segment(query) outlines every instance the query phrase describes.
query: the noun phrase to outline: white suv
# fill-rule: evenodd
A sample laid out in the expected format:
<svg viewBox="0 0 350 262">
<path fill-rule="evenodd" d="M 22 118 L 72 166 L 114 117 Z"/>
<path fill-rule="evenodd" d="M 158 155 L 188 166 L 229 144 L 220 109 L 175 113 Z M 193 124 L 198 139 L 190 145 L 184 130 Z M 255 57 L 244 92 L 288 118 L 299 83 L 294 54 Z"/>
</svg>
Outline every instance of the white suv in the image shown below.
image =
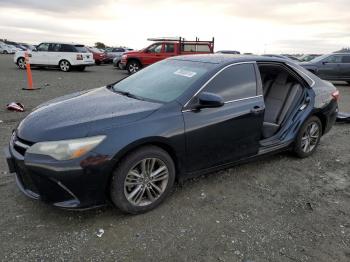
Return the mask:
<svg viewBox="0 0 350 262">
<path fill-rule="evenodd" d="M 71 43 L 49 43 L 45 42 L 40 44 L 33 50 L 28 52 L 29 61 L 30 65 L 39 66 L 59 67 L 62 71 L 66 72 L 70 71 L 74 67 L 80 71 L 84 71 L 86 66 L 94 65 L 95 62 L 93 58 L 93 54 L 86 49 L 84 45 Z M 25 69 L 25 51 L 19 51 L 14 56 L 14 61 L 20 69 Z"/>
</svg>

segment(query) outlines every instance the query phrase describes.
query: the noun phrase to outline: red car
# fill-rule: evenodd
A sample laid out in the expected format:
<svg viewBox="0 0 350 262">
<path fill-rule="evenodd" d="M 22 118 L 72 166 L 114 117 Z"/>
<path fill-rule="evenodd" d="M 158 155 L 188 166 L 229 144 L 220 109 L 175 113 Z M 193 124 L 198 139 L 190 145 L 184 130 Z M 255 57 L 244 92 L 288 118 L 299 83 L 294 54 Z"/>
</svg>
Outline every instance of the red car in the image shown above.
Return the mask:
<svg viewBox="0 0 350 262">
<path fill-rule="evenodd" d="M 87 48 L 93 55 L 93 59 L 95 60 L 95 64 L 98 65 L 102 64 L 100 63 L 105 63 L 107 59 L 107 55 L 103 52 L 96 48 L 92 47 L 87 47 Z"/>
<path fill-rule="evenodd" d="M 139 51 L 134 51 L 128 52 L 122 56 L 121 61 L 119 65 L 121 69 L 126 69 L 131 75 L 144 67 L 169 57 L 181 55 L 192 54 L 204 54 L 213 53 L 214 47 L 214 38 L 210 41 L 200 41 L 197 39 L 194 41 L 188 41 L 181 38 L 175 38 L 169 39 L 164 38 L 156 39 L 147 39 L 156 42 L 146 48 Z"/>
</svg>

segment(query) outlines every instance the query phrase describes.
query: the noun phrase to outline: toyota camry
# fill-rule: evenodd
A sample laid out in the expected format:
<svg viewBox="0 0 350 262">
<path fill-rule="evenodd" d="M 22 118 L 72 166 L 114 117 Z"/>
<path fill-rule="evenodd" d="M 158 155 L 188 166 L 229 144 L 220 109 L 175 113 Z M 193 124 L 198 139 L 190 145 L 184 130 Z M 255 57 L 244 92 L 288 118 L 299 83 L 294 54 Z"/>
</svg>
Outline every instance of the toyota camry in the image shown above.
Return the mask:
<svg viewBox="0 0 350 262">
<path fill-rule="evenodd" d="M 5 151 L 10 172 L 14 172 L 19 189 L 29 197 L 42 200 L 55 206 L 68 209 L 84 209 L 112 203 L 124 212 L 136 214 L 148 211 L 159 205 L 170 193 L 176 181 L 181 181 L 188 178 L 226 168 L 268 154 L 289 150 L 299 157 L 308 157 L 315 152 L 322 136 L 328 132 L 335 121 L 338 108 L 337 103 L 339 93 L 332 84 L 323 80 L 289 60 L 263 56 L 215 55 L 192 55 L 170 58 L 150 66 L 118 82 L 107 86 L 69 95 L 44 103 L 31 112 L 16 128 Z"/>
</svg>

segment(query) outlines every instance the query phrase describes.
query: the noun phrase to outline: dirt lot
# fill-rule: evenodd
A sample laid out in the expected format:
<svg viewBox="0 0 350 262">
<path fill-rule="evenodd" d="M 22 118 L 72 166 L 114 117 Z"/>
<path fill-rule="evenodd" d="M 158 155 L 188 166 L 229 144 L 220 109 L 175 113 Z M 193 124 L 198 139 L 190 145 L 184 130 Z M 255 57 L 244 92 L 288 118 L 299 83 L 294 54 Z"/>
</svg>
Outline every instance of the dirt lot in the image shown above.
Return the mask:
<svg viewBox="0 0 350 262">
<path fill-rule="evenodd" d="M 147 214 L 135 216 L 125 215 L 111 207 L 82 212 L 63 211 L 26 198 L 16 187 L 13 175 L 9 174 L 3 154 L 0 155 L 0 260 L 5 261 L 134 261 L 323 261 L 350 261 L 350 125 L 335 126 L 322 140 L 317 153 L 310 158 L 301 160 L 285 153 L 185 182 L 183 186 L 177 186 L 170 198 L 157 209 Z M 86 72 L 63 73 L 56 70 L 33 70 L 34 85 L 43 89 L 31 92 L 20 90 L 27 85 L 25 72 L 17 69 L 12 61 L 12 56 L 1 55 L 0 60 L 0 149 L 6 146 L 13 128 L 32 108 L 49 99 L 76 91 L 101 86 L 127 76 L 110 65 L 88 68 Z M 350 86 L 337 85 L 342 94 L 340 109 L 350 112 Z M 27 113 L 6 112 L 5 105 L 12 101 L 19 101 L 25 105 Z M 105 231 L 101 238 L 96 235 L 101 228 Z"/>
</svg>

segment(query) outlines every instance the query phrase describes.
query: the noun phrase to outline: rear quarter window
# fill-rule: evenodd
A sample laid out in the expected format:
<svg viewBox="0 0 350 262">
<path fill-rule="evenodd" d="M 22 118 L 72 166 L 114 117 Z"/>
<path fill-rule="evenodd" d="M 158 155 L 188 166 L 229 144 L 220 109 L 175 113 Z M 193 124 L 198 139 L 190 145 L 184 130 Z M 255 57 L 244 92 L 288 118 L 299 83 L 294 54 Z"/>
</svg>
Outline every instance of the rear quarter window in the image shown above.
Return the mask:
<svg viewBox="0 0 350 262">
<path fill-rule="evenodd" d="M 60 52 L 76 52 L 75 48 L 72 46 L 74 45 L 62 44 L 61 43 Z"/>
</svg>

